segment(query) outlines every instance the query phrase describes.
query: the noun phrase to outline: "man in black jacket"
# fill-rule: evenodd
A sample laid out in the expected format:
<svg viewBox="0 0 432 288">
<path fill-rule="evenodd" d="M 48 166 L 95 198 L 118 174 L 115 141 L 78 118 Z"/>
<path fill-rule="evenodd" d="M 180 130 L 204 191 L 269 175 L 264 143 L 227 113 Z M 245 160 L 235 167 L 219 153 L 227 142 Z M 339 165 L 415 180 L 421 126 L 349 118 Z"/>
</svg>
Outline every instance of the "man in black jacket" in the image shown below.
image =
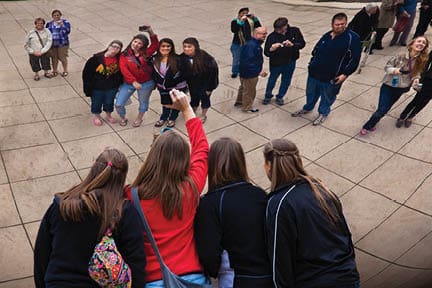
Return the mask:
<svg viewBox="0 0 432 288">
<path fill-rule="evenodd" d="M 360 37 L 360 41 L 365 41 L 369 40 L 372 32 L 376 30 L 378 24 L 379 16 L 379 10 L 377 5 L 373 3 L 368 4 L 357 13 L 352 20 L 348 25 L 348 28 L 357 33 Z"/>
<path fill-rule="evenodd" d="M 276 19 L 273 25 L 275 30 L 268 37 L 265 44 L 264 53 L 267 57 L 270 57 L 270 75 L 268 80 L 264 99 L 262 103 L 265 105 L 269 104 L 273 96 L 272 91 L 279 76 L 282 75 L 281 83 L 279 88 L 279 92 L 276 96 L 276 102 L 279 106 L 284 104 L 283 96 L 284 97 L 290 85 L 293 73 L 296 65 L 296 61 L 299 57 L 299 50 L 305 47 L 305 42 L 303 36 L 298 28 L 289 26 L 287 17 L 281 17 Z"/>
</svg>

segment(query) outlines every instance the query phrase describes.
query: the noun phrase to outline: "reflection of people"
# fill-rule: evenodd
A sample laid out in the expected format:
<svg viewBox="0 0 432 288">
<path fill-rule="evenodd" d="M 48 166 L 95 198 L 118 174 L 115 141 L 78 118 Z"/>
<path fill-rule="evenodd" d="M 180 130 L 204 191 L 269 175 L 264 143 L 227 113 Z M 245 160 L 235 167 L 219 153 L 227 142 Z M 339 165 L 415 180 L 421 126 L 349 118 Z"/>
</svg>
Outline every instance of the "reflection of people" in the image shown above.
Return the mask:
<svg viewBox="0 0 432 288">
<path fill-rule="evenodd" d="M 35 243 L 34 260 L 34 279 L 37 288 L 50 287 L 100 287 L 89 275 L 88 266 L 96 245 L 100 242 L 103 236 L 111 233 L 119 252 L 131 269 L 133 287 L 145 287 L 145 278 L 144 267 L 147 263 L 142 243 L 144 239 L 142 235 L 139 216 L 132 204 L 124 199 L 123 189 L 128 169 L 127 157 L 121 152 L 113 148 L 108 148 L 97 157 L 93 164 L 87 177 L 79 184 L 62 193 L 58 193 L 43 217 Z"/>
<path fill-rule="evenodd" d="M 258 76 L 266 77 L 267 73 L 263 69 L 263 50 L 261 46 L 266 38 L 267 30 L 265 27 L 259 27 L 254 30 L 252 39 L 247 42 L 242 49 L 240 57 L 240 86 L 238 89 L 238 94 L 234 106 L 242 106 L 242 112 L 250 112 L 254 113 L 260 110 L 257 108 L 253 107 L 253 103 L 256 96 L 256 88 L 258 81 Z"/>
<path fill-rule="evenodd" d="M 82 74 L 84 92 L 86 96 L 91 97 L 91 112 L 94 116 L 93 123 L 96 126 L 101 126 L 103 123 L 100 114 L 103 110 L 106 114 L 106 120 L 113 124 L 117 123 L 116 119 L 111 116 L 114 109 L 114 99 L 119 87 L 122 82 L 122 77 L 119 66 L 119 59 L 121 50 L 123 46 L 122 42 L 118 40 L 113 40 L 105 50 L 96 54 L 89 58 L 84 67 Z"/>
<path fill-rule="evenodd" d="M 193 225 L 200 194 L 205 185 L 207 173 L 207 160 L 209 147 L 201 121 L 195 115 L 186 95 L 182 92 L 174 89 L 170 92 L 174 104 L 169 107 L 182 111 L 191 144 L 191 148 L 184 136 L 172 130 L 163 133 L 153 143 L 145 161 L 141 167 L 136 178 L 130 186 L 126 187 L 126 197 L 132 200 L 132 187 L 137 187 L 141 206 L 163 259 L 172 272 L 181 277 L 197 284 L 209 283 L 207 277 L 203 274 L 203 270 L 199 261 L 195 245 Z M 147 283 L 145 287 L 164 287 L 159 263 L 148 239 L 144 238 L 144 247 L 147 258 L 146 272 L 145 274 Z"/>
<path fill-rule="evenodd" d="M 403 31 L 404 32 L 394 32 L 393 38 L 392 39 L 389 46 L 393 46 L 397 44 L 397 43 L 401 46 L 407 46 L 406 42 L 413 25 L 416 14 L 416 9 L 418 0 L 404 0 L 401 5 L 397 5 L 397 11 L 396 15 L 398 20 L 402 17 L 408 17 L 409 19 L 408 23 Z"/>
<path fill-rule="evenodd" d="M 432 98 L 432 51 L 429 55 L 429 58 L 425 66 L 425 70 L 423 71 L 422 76 L 420 82 L 422 85 L 421 89 L 408 104 L 402 112 L 396 122 L 396 127 L 400 128 L 403 124 L 407 128 L 411 126 L 413 119 L 429 102 Z"/>
<path fill-rule="evenodd" d="M 156 34 L 155 34 L 149 25 L 146 31 L 150 34 L 150 46 L 149 43 L 149 39 L 143 34 L 138 34 L 134 36 L 132 40 L 126 48 L 121 54 L 120 59 L 120 67 L 124 82 L 120 87 L 116 102 L 115 104 L 117 113 L 121 116 L 120 123 L 121 126 L 126 126 L 128 121 L 126 117 L 126 111 L 125 106 L 133 93 L 137 90 L 139 105 L 139 112 L 136 118 L 132 124 L 133 127 L 139 127 L 142 123 L 145 112 L 148 111 L 150 95 L 154 87 L 154 82 L 152 79 L 153 66 L 148 63 L 148 60 L 151 56 L 158 48 L 159 42 Z"/>
<path fill-rule="evenodd" d="M 344 12 L 333 15 L 332 22 L 332 30 L 324 34 L 314 47 L 308 69 L 309 75 L 308 75 L 306 91 L 306 103 L 303 108 L 291 114 L 295 117 L 311 112 L 314 108 L 317 101 L 320 97 L 320 103 L 318 108 L 319 116 L 313 121 L 313 125 L 319 125 L 324 122 L 330 113 L 332 104 L 334 103 L 342 85 L 346 78 L 356 70 L 360 60 L 361 54 L 361 43 L 358 35 L 349 29 L 346 29 L 347 21 L 347 16 Z"/>
<path fill-rule="evenodd" d="M 270 58 L 270 74 L 266 88 L 265 97 L 262 104 L 266 105 L 270 103 L 272 96 L 273 98 L 272 91 L 279 76 L 282 75 L 279 90 L 276 96 L 276 104 L 280 105 L 284 105 L 284 97 L 291 83 L 291 79 L 296 66 L 296 61 L 299 57 L 299 50 L 305 47 L 305 42 L 299 28 L 290 26 L 286 17 L 280 17 L 275 20 L 273 25 L 274 31 L 268 35 L 265 43 L 264 54 Z"/>
<path fill-rule="evenodd" d="M 432 0 L 422 0 L 420 8 L 420 14 L 418 24 L 415 32 L 414 37 L 421 36 L 423 36 L 427 30 L 428 27 L 432 20 Z"/>
<path fill-rule="evenodd" d="M 239 75 L 240 55 L 241 49 L 244 44 L 251 39 L 252 35 L 254 29 L 261 26 L 258 18 L 253 14 L 249 13 L 249 8 L 245 7 L 239 10 L 237 18 L 233 19 L 231 22 L 231 30 L 234 35 L 230 49 L 233 57 L 232 68 L 232 73 L 231 77 L 235 78 Z"/>
<path fill-rule="evenodd" d="M 348 28 L 357 33 L 360 37 L 360 41 L 367 41 L 370 37 L 371 33 L 375 31 L 377 27 L 378 23 L 379 15 L 380 12 L 377 5 L 373 3 L 369 3 L 358 12 L 351 21 L 348 25 Z"/>
<path fill-rule="evenodd" d="M 203 124 L 207 119 L 207 112 L 211 105 L 210 98 L 212 91 L 216 89 L 219 83 L 218 74 L 218 66 L 214 58 L 200 47 L 198 40 L 192 36 L 183 40 L 183 52 L 180 56 L 181 62 L 181 73 L 187 82 L 191 99 L 190 103 L 195 113 L 197 110 L 201 102 L 201 114 L 200 118 Z"/>
<path fill-rule="evenodd" d="M 382 40 L 385 35 L 388 31 L 393 25 L 395 20 L 396 10 L 396 4 L 397 4 L 404 0 L 382 0 L 381 4 L 380 9 L 379 19 L 376 31 L 377 32 L 375 42 L 372 49 L 382 50 L 383 48 L 382 44 Z"/>
<path fill-rule="evenodd" d="M 419 36 L 411 41 L 408 47 L 408 54 L 402 54 L 392 57 L 387 63 L 385 67 L 386 74 L 383 80 L 383 84 L 381 86 L 379 100 L 377 109 L 363 126 L 360 132 L 361 135 L 365 135 L 370 131 L 375 131 L 376 125 L 399 99 L 403 93 L 408 92 L 412 84 L 415 86 L 419 83 L 420 75 L 428 58 L 428 50 L 429 42 L 425 37 Z"/>
<path fill-rule="evenodd" d="M 69 45 L 69 35 L 71 31 L 71 26 L 69 22 L 65 19 L 61 18 L 62 14 L 61 11 L 56 9 L 52 11 L 52 16 L 53 20 L 47 23 L 46 26 L 50 31 L 52 35 L 53 42 L 50 51 L 50 55 L 52 60 L 53 70 L 53 76 L 58 76 L 58 64 L 59 60 L 62 63 L 63 71 L 61 75 L 65 78 L 68 74 L 68 63 L 67 61 Z"/>
<path fill-rule="evenodd" d="M 170 101 L 163 101 L 163 99 L 169 99 L 169 91 L 174 88 L 184 92 L 187 90 L 187 84 L 180 72 L 180 68 L 179 57 L 176 53 L 174 43 L 170 38 L 162 38 L 159 43 L 159 50 L 153 58 L 153 79 L 160 94 L 161 98 L 161 104 L 163 105 L 168 103 Z M 167 121 L 167 127 L 174 127 L 176 119 L 177 119 L 179 112 L 178 110 L 169 108 L 165 106 L 162 106 L 162 113 L 159 120 L 155 123 L 155 127 L 162 127 Z"/>
<path fill-rule="evenodd" d="M 337 196 L 323 185 L 320 180 L 308 174 L 304 169 L 299 151 L 295 144 L 286 139 L 276 139 L 264 145 L 265 170 L 271 182 L 271 191 L 268 202 L 266 218 L 268 254 L 273 265 L 273 282 L 276 287 L 342 287 L 359 288 L 359 274 L 356 268 L 354 248 L 348 226 L 344 217 L 341 204 Z"/>
<path fill-rule="evenodd" d="M 208 162 L 209 176 L 208 174 L 209 192 L 202 197 L 195 219 L 195 237 L 200 260 L 206 272 L 213 277 L 218 277 L 219 284 L 226 276 L 220 276 L 220 267 L 231 267 L 234 271 L 234 284 L 219 287 L 251 288 L 256 287 L 273 287 L 272 283 L 270 263 L 266 254 L 265 233 L 265 213 L 267 198 L 264 191 L 249 182 L 244 152 L 239 142 L 233 139 L 224 137 L 213 142 L 210 148 Z M 222 252 L 227 251 L 228 257 Z M 224 260 L 230 262 L 225 265 Z"/>
<path fill-rule="evenodd" d="M 53 74 L 49 73 L 50 68 L 50 59 L 47 53 L 51 47 L 52 43 L 52 36 L 50 32 L 47 28 L 44 28 L 45 22 L 44 18 L 36 18 L 34 22 L 35 28 L 33 29 L 27 34 L 25 44 L 25 48 L 29 55 L 30 64 L 33 72 L 35 73 L 34 78 L 35 82 L 36 81 L 40 80 L 39 71 L 44 70 L 44 76 L 47 78 L 51 78 Z"/>
</svg>

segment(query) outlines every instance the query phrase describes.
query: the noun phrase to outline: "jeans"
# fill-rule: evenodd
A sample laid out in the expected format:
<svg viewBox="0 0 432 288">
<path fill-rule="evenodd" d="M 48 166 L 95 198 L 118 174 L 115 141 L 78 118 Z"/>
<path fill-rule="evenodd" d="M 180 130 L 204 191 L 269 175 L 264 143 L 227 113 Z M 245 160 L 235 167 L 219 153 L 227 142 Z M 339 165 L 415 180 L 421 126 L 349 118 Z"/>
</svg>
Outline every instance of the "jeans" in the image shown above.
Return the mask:
<svg viewBox="0 0 432 288">
<path fill-rule="evenodd" d="M 331 105 L 335 102 L 337 94 L 339 93 L 342 84 L 333 84 L 330 82 L 323 82 L 312 77 L 308 75 L 306 90 L 306 103 L 302 109 L 309 111 L 313 110 L 317 101 L 321 97 L 318 109 L 319 114 L 326 116 L 330 113 L 331 109 Z"/>
<path fill-rule="evenodd" d="M 232 74 L 236 74 L 235 75 L 239 74 L 240 55 L 242 47 L 240 44 L 238 44 L 232 43 L 230 49 L 233 58 L 232 67 Z"/>
<path fill-rule="evenodd" d="M 179 277 L 181 277 L 181 278 L 197 284 L 202 284 L 200 285 L 206 284 L 210 284 L 210 282 L 208 278 L 202 274 L 195 273 L 193 274 L 187 274 Z M 163 281 L 164 280 L 159 280 L 155 281 L 146 283 L 145 288 L 165 288 Z M 165 287 L 168 288 L 170 287 Z"/>
<path fill-rule="evenodd" d="M 234 284 L 234 270 L 230 267 L 229 256 L 226 250 L 223 250 L 223 252 L 221 256 L 221 263 L 219 269 L 217 278 L 218 280 L 218 287 L 221 288 L 232 288 Z"/>
<path fill-rule="evenodd" d="M 368 121 L 362 127 L 367 130 L 371 130 L 380 120 L 391 108 L 398 100 L 401 96 L 405 92 L 409 91 L 410 87 L 404 88 L 392 87 L 384 84 L 381 86 L 379 100 L 377 109 L 372 115 Z"/>
<path fill-rule="evenodd" d="M 103 106 L 103 111 L 108 112 L 113 112 L 114 100 L 115 97 L 117 92 L 117 89 L 110 89 L 108 90 L 94 90 L 92 91 L 91 102 L 91 113 L 94 114 L 99 114 L 102 112 L 102 108 Z"/>
<path fill-rule="evenodd" d="M 403 44 L 406 45 L 407 43 L 408 36 L 412 28 L 416 14 L 416 10 L 415 10 L 411 12 L 409 12 L 410 16 L 409 21 L 406 27 L 403 32 L 394 32 L 393 38 L 392 39 L 390 43 L 392 44 L 396 44 L 399 38 L 399 44 Z M 402 16 L 398 16 L 397 19 L 398 19 Z M 399 37 L 400 35 L 400 39 Z"/>
<path fill-rule="evenodd" d="M 120 87 L 117 97 L 116 105 L 116 109 L 118 113 L 121 117 L 125 117 L 126 113 L 125 105 L 129 99 L 136 90 L 132 84 L 127 83 L 123 83 Z M 149 105 L 149 100 L 150 96 L 155 84 L 153 80 L 149 80 L 148 82 L 140 83 L 143 87 L 137 91 L 138 95 L 139 105 L 139 112 L 147 112 Z"/>
<path fill-rule="evenodd" d="M 293 61 L 288 64 L 279 66 L 270 66 L 270 75 L 267 83 L 265 95 L 265 99 L 271 99 L 273 95 L 272 94 L 273 89 L 280 74 L 282 74 L 281 82 L 278 93 L 276 97 L 278 99 L 282 99 L 285 95 L 291 83 L 292 76 L 294 72 L 296 65 L 296 61 Z"/>
</svg>

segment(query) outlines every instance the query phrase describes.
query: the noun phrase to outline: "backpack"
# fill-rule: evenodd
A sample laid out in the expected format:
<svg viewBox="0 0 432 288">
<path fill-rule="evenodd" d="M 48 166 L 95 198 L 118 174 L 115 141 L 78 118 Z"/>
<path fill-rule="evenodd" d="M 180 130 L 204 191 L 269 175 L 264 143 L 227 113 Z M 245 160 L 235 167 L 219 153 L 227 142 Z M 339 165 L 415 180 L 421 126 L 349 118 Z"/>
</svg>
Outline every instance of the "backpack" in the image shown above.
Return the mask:
<svg viewBox="0 0 432 288">
<path fill-rule="evenodd" d="M 93 254 L 88 265 L 88 272 L 90 276 L 100 287 L 119 288 L 132 288 L 132 283 L 131 270 L 130 268 L 121 255 L 118 250 L 110 229 L 108 227 L 107 231 L 99 243 L 95 246 Z"/>
</svg>

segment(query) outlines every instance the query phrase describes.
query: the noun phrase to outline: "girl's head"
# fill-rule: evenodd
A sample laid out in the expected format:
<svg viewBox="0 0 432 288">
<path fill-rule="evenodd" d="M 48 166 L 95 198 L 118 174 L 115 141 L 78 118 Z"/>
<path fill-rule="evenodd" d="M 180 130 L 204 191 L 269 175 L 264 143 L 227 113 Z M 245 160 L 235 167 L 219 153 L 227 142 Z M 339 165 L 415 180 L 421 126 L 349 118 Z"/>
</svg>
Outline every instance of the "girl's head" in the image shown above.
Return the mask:
<svg viewBox="0 0 432 288">
<path fill-rule="evenodd" d="M 135 35 L 127 47 L 125 51 L 127 53 L 128 50 L 131 49 L 136 53 L 139 52 L 144 55 L 147 47 L 149 44 L 149 39 L 143 34 L 139 34 Z"/>
<path fill-rule="evenodd" d="M 99 155 L 93 164 L 87 177 L 79 184 L 73 187 L 67 191 L 59 194 L 61 198 L 60 211 L 63 218 L 74 221 L 79 221 L 83 219 L 87 211 L 99 217 L 101 222 L 100 236 L 104 234 L 108 228 L 115 229 L 116 223 L 120 220 L 123 201 L 123 190 L 128 170 L 128 162 L 126 156 L 118 150 L 113 148 L 107 148 Z"/>
<path fill-rule="evenodd" d="M 174 41 L 169 38 L 164 38 L 159 41 L 159 45 L 158 54 L 160 54 L 162 56 L 167 56 L 174 55 L 176 54 L 175 49 Z"/>
<path fill-rule="evenodd" d="M 188 175 L 190 163 L 190 147 L 185 137 L 173 131 L 168 131 L 160 135 L 153 144 L 144 163 L 141 167 L 136 178 L 131 186 L 137 186 L 138 188 L 140 199 L 156 199 L 160 201 L 164 216 L 170 220 L 176 213 L 180 219 L 182 216 L 182 205 L 184 182 L 188 181 L 193 190 L 197 190 Z"/>
<path fill-rule="evenodd" d="M 183 49 L 185 55 L 193 57 L 198 53 L 199 53 L 200 49 L 199 43 L 197 39 L 193 37 L 188 37 L 190 38 L 186 38 L 183 42 Z"/>
<path fill-rule="evenodd" d="M 300 155 L 297 146 L 292 142 L 286 139 L 274 139 L 264 146 L 265 170 L 271 182 L 271 190 L 273 190 L 279 185 L 300 179 L 302 175 L 306 175 Z"/>
<path fill-rule="evenodd" d="M 113 57 L 119 54 L 122 49 L 123 45 L 123 43 L 119 40 L 113 40 L 108 46 L 105 52 L 109 54 L 108 57 Z"/>
<path fill-rule="evenodd" d="M 410 54 L 410 58 L 416 56 L 416 58 L 414 66 L 412 69 L 411 73 L 410 73 L 412 76 L 420 74 L 423 70 L 426 63 L 428 59 L 428 52 L 429 42 L 427 38 L 423 36 L 418 36 L 411 40 L 411 41 L 408 45 L 408 49 Z"/>
<path fill-rule="evenodd" d="M 57 9 L 53 10 L 51 15 L 52 15 L 53 20 L 56 21 L 60 20 L 62 15 L 61 11 Z"/>
<path fill-rule="evenodd" d="M 318 178 L 308 175 L 304 168 L 297 146 L 292 142 L 286 139 L 275 139 L 264 145 L 264 157 L 265 161 L 264 168 L 271 182 L 271 190 L 274 191 L 279 185 L 288 184 L 294 181 L 302 180 L 308 183 L 312 190 L 318 204 L 326 216 L 329 222 L 336 226 L 339 225 L 342 213 L 341 205 L 336 195 L 325 187 Z"/>
<path fill-rule="evenodd" d="M 213 189 L 221 185 L 238 180 L 249 180 L 246 166 L 245 155 L 241 145 L 238 141 L 228 137 L 223 137 L 213 142 L 209 150 L 208 161 L 208 177 L 209 189 Z"/>
</svg>

